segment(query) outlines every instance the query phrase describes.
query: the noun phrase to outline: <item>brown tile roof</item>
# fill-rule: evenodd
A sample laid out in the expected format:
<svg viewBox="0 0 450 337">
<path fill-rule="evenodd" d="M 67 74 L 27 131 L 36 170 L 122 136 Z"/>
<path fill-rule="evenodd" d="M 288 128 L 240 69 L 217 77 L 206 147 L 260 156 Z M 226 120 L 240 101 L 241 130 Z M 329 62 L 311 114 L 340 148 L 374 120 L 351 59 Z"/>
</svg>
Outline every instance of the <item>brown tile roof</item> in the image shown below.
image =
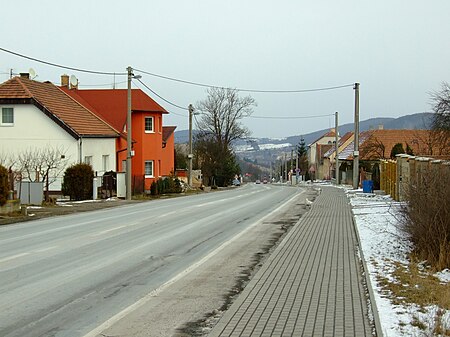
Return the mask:
<svg viewBox="0 0 450 337">
<path fill-rule="evenodd" d="M 368 130 L 360 133 L 359 142 L 360 160 L 365 160 L 386 159 L 390 158 L 391 151 L 394 145 L 398 143 L 402 144 L 405 151 L 408 144 L 415 155 L 428 155 L 428 148 L 426 142 L 426 140 L 429 134 L 429 130 Z M 345 160 L 352 160 L 353 156 L 354 142 L 352 142 L 340 153 L 339 158 Z"/>
<path fill-rule="evenodd" d="M 163 142 L 166 142 L 168 139 L 174 132 L 176 128 L 176 126 L 163 126 L 163 131 L 162 138 Z"/>
<path fill-rule="evenodd" d="M 25 77 L 14 77 L 0 85 L 0 101 L 21 104 L 34 104 L 67 131 L 77 138 L 80 136 L 87 137 L 117 137 L 119 132 L 84 106 L 79 103 L 64 92 L 60 88 L 49 82 L 40 82 L 29 79 Z"/>
</svg>

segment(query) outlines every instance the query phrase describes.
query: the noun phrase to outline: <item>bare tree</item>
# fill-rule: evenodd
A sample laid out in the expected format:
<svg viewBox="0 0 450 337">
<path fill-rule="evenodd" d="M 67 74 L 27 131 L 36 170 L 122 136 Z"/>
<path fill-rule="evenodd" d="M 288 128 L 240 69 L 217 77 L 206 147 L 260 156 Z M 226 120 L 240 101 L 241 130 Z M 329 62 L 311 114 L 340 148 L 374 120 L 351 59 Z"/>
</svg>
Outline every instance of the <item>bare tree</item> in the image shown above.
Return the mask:
<svg viewBox="0 0 450 337">
<path fill-rule="evenodd" d="M 386 153 L 385 155 L 386 150 L 385 145 L 372 134 L 364 144 L 361 149 L 361 156 L 362 156 L 369 159 L 386 159 Z"/>
<path fill-rule="evenodd" d="M 442 82 L 440 91 L 435 91 L 431 93 L 432 107 L 435 114 L 433 118 L 432 127 L 435 130 L 445 131 L 450 132 L 450 85 L 446 82 Z"/>
<path fill-rule="evenodd" d="M 17 157 L 18 170 L 21 172 L 22 178 L 32 181 L 41 181 L 45 183 L 45 196 L 47 201 L 49 198 L 49 187 L 65 169 L 68 163 L 69 158 L 66 158 L 66 150 L 62 147 L 48 147 L 44 148 L 30 148 L 18 154 Z"/>
<path fill-rule="evenodd" d="M 216 88 L 211 88 L 207 90 L 208 97 L 205 100 L 198 102 L 196 106 L 202 113 L 201 118 L 196 122 L 197 127 L 201 133 L 213 135 L 217 143 L 228 149 L 232 141 L 248 137 L 251 132 L 239 122 L 244 117 L 250 116 L 253 111 L 253 107 L 257 105 L 255 100 L 250 96 L 240 97 L 238 91 L 234 89 Z"/>
<path fill-rule="evenodd" d="M 196 121 L 196 126 L 198 130 L 195 141 L 196 162 L 212 185 L 222 186 L 227 184 L 239 170 L 231 145 L 234 140 L 245 138 L 250 135 L 250 131 L 242 124 L 240 120 L 245 117 L 251 115 L 256 102 L 251 96 L 240 97 L 238 91 L 234 89 L 216 88 L 210 88 L 207 92 L 208 95 L 206 99 L 197 103 L 196 108 L 202 112 L 200 119 Z"/>
<path fill-rule="evenodd" d="M 439 155 L 449 155 L 450 153 L 450 85 L 446 82 L 442 82 L 440 91 L 435 91 L 431 93 L 432 107 L 434 112 L 432 124 L 433 138 L 438 144 L 439 151 Z"/>
</svg>

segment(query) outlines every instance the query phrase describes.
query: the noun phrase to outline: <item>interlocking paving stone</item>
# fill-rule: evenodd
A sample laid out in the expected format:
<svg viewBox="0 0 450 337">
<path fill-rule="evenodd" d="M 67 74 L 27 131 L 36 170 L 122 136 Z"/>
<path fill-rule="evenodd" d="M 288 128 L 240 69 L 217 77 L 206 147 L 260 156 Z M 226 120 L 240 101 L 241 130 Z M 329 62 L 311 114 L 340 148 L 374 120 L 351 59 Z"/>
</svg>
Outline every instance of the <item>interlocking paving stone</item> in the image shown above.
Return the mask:
<svg viewBox="0 0 450 337">
<path fill-rule="evenodd" d="M 350 206 L 343 190 L 331 187 L 322 187 L 321 192 L 312 206 L 310 211 L 303 216 L 263 265 L 211 332 L 209 337 L 240 336 L 347 336 L 372 336 L 373 327 L 368 318 L 367 298 L 364 290 L 362 266 L 358 256 L 358 244 Z"/>
</svg>

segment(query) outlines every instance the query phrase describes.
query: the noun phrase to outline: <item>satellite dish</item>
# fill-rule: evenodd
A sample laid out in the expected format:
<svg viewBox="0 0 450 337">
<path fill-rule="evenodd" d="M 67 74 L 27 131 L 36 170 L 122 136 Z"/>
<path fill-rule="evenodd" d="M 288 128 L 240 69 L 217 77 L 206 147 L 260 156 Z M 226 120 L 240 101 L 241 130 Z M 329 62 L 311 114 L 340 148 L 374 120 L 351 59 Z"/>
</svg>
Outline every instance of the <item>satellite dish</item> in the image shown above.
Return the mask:
<svg viewBox="0 0 450 337">
<path fill-rule="evenodd" d="M 77 87 L 78 83 L 78 80 L 75 75 L 71 75 L 70 78 L 70 83 L 72 87 Z"/>
<path fill-rule="evenodd" d="M 29 71 L 30 78 L 33 79 L 36 77 L 37 77 L 35 70 L 32 68 L 30 68 Z"/>
</svg>

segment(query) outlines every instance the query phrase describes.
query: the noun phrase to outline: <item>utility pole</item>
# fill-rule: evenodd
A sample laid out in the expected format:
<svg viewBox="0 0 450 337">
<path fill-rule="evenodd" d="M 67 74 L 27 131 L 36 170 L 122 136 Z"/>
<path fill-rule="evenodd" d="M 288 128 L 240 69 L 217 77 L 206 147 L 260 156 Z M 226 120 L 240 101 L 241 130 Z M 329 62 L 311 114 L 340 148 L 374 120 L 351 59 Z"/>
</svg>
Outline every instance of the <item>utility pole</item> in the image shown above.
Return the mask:
<svg viewBox="0 0 450 337">
<path fill-rule="evenodd" d="M 189 104 L 188 108 L 189 112 L 189 145 L 188 164 L 188 184 L 191 188 L 192 186 L 192 165 L 193 160 L 192 133 L 192 121 L 194 110 L 193 104 Z"/>
<path fill-rule="evenodd" d="M 296 184 L 298 184 L 299 170 L 299 160 L 298 149 L 298 145 L 296 148 Z"/>
<path fill-rule="evenodd" d="M 129 65 L 127 68 L 127 81 L 128 85 L 127 90 L 127 147 L 126 170 L 126 199 L 131 201 L 132 194 L 131 183 L 132 181 L 131 176 L 132 172 L 131 165 L 132 138 L 131 131 L 132 133 L 131 120 L 131 85 L 132 73 L 132 69 Z"/>
<path fill-rule="evenodd" d="M 340 183 L 339 170 L 339 157 L 338 130 L 338 112 L 335 112 L 335 156 L 335 160 L 336 170 L 335 168 L 336 176 L 336 185 L 339 185 Z"/>
<path fill-rule="evenodd" d="M 286 183 L 288 179 L 288 171 L 287 167 L 288 169 L 287 159 L 287 155 L 288 154 L 284 153 L 284 158 L 285 170 L 284 174 L 285 172 L 285 179 Z"/>
<path fill-rule="evenodd" d="M 356 189 L 358 188 L 359 176 L 359 89 L 360 83 L 354 83 L 355 97 L 355 106 L 354 123 L 355 127 L 354 136 L 354 143 L 353 164 L 353 188 Z"/>
<path fill-rule="evenodd" d="M 293 165 L 294 167 L 293 160 L 293 154 L 294 150 L 292 148 L 291 150 L 291 171 L 290 169 L 291 174 L 291 178 L 290 180 L 292 186 L 293 183 Z"/>
</svg>

